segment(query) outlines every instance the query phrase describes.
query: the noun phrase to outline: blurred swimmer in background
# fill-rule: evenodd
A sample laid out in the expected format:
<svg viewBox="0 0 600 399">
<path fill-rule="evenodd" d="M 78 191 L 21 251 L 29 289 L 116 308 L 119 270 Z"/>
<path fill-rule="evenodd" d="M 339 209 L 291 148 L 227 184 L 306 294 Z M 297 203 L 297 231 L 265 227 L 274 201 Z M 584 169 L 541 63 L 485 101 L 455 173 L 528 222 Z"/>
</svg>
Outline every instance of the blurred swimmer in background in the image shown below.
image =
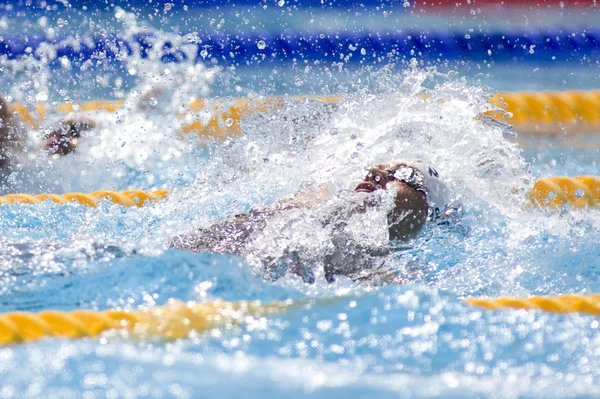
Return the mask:
<svg viewBox="0 0 600 399">
<path fill-rule="evenodd" d="M 28 133 L 18 114 L 0 94 L 0 167 L 7 168 L 13 167 L 17 165 L 26 148 L 28 139 Z M 40 149 L 49 156 L 56 155 L 60 156 L 68 154 L 76 150 L 77 142 L 83 132 L 87 131 L 95 127 L 95 122 L 89 118 L 77 117 L 62 120 L 50 128 L 45 132 L 44 137 L 39 146 Z"/>
</svg>

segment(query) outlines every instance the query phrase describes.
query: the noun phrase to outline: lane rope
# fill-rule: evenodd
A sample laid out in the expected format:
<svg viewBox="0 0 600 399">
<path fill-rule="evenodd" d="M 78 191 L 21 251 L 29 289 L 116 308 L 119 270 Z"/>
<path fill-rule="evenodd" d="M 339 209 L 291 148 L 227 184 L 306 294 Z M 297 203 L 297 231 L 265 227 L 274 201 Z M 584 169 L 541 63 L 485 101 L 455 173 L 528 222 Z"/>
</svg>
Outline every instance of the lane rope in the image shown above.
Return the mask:
<svg viewBox="0 0 600 399">
<path fill-rule="evenodd" d="M 600 206 L 600 176 L 580 176 L 576 177 L 558 176 L 553 176 L 540 179 L 535 182 L 528 194 L 531 205 L 543 208 L 560 208 L 566 206 L 575 208 L 596 207 Z M 0 196 L 0 205 L 25 204 L 33 204 L 48 200 L 62 204 L 73 202 L 96 208 L 99 202 L 104 200 L 122 206 L 133 206 L 142 207 L 165 199 L 169 195 L 169 190 L 157 190 L 149 192 L 141 190 L 116 191 L 100 190 L 89 193 L 41 194 L 11 194 Z"/>
<path fill-rule="evenodd" d="M 49 310 L 36 313 L 19 311 L 0 314 L 0 346 L 34 341 L 47 337 L 55 337 L 75 339 L 87 337 L 94 337 L 111 330 L 119 330 L 127 333 L 129 337 L 140 339 L 156 339 L 171 340 L 188 338 L 191 334 L 204 332 L 216 328 L 233 328 L 258 318 L 285 312 L 293 308 L 313 306 L 317 301 L 287 301 L 262 304 L 258 301 L 225 302 L 221 301 L 198 303 L 170 299 L 166 305 L 132 310 L 111 309 L 102 311 L 86 310 L 61 311 Z M 500 298 L 494 299 L 472 298 L 466 299 L 464 303 L 489 310 L 497 310 L 510 308 L 517 309 L 537 310 L 556 313 L 583 313 L 600 317 L 600 294 L 584 295 L 569 294 L 555 297 L 547 296 L 537 296 L 529 298 Z M 325 305 L 344 299 L 340 297 L 320 300 L 320 304 Z"/>
<path fill-rule="evenodd" d="M 600 316 L 600 294 L 582 295 L 569 294 L 555 297 L 547 296 L 536 296 L 529 298 L 509 298 L 511 297 L 492 299 L 472 298 L 464 300 L 468 304 L 490 310 L 498 310 L 507 308 L 540 310 L 548 312 L 561 313 L 583 313 L 596 316 Z"/>
<path fill-rule="evenodd" d="M 542 134 L 587 133 L 598 133 L 600 126 L 600 91 L 596 90 L 588 91 L 536 92 L 507 92 L 499 93 L 491 98 L 490 103 L 513 115 L 510 118 L 500 112 L 487 112 L 486 114 L 513 125 L 517 131 Z"/>
<path fill-rule="evenodd" d="M 581 176 L 575 177 L 557 176 L 538 179 L 528 194 L 530 200 L 533 205 L 545 208 L 560 208 L 565 206 L 569 206 L 575 208 L 596 207 L 600 206 L 600 176 Z"/>
<path fill-rule="evenodd" d="M 536 134 L 597 133 L 600 129 L 600 90 L 585 91 L 543 92 L 502 92 L 495 95 L 490 99 L 490 103 L 506 112 L 488 111 L 487 115 L 512 125 L 516 131 Z M 334 96 L 294 96 L 286 98 L 273 97 L 261 99 L 238 98 L 228 101 L 204 99 L 195 99 L 189 103 L 188 111 L 178 115 L 179 119 L 184 119 L 182 130 L 184 134 L 195 133 L 202 137 L 212 138 L 216 139 L 242 135 L 241 119 L 257 112 L 271 112 L 283 108 L 287 101 L 317 101 L 325 103 L 340 103 L 344 101 L 344 97 Z M 54 108 L 58 113 L 89 112 L 100 111 L 115 112 L 124 106 L 124 100 L 95 100 L 79 104 L 59 103 Z M 49 105 L 42 103 L 29 107 L 19 103 L 12 103 L 13 109 L 29 127 L 38 129 L 51 109 Z M 209 120 L 197 116 L 208 111 L 211 116 Z"/>
<path fill-rule="evenodd" d="M 540 1 L 526 0 L 504 0 L 499 3 L 495 0 L 473 0 L 468 3 L 458 3 L 454 0 L 440 0 L 433 2 L 425 0 L 411 0 L 409 8 L 405 1 L 393 0 L 386 5 L 396 12 L 407 12 L 413 9 L 417 10 L 435 8 L 458 9 L 462 8 L 470 11 L 473 6 L 482 7 L 488 6 L 498 10 L 512 6 L 531 7 L 543 5 L 548 8 L 554 7 L 562 9 L 576 7 L 595 7 L 593 0 L 544 0 Z M 150 5 L 152 12 L 157 9 L 161 10 L 169 8 L 190 10 L 201 12 L 205 9 L 220 7 L 226 9 L 234 5 L 239 11 L 254 11 L 257 2 L 250 0 L 236 0 L 234 4 L 228 0 L 207 0 L 191 2 L 183 0 L 154 0 L 150 3 L 146 0 L 128 0 L 127 5 L 133 9 L 146 10 Z M 292 4 L 293 9 L 308 9 L 325 10 L 341 8 L 347 10 L 357 8 L 378 8 L 382 5 L 381 0 L 330 0 L 326 2 L 314 0 L 308 0 Z M 8 3 L 6 13 L 23 12 L 30 12 L 37 9 L 46 11 L 55 7 L 67 7 L 59 0 L 32 0 L 34 1 Z M 86 2 L 78 0 L 68 6 L 79 11 L 85 11 Z M 111 8 L 105 5 L 105 11 Z M 285 7 L 290 7 L 289 2 Z"/>
<path fill-rule="evenodd" d="M 295 306 L 306 305 L 308 302 L 276 302 L 265 304 L 258 302 L 227 302 L 219 301 L 203 303 L 187 303 L 171 299 L 166 305 L 136 310 L 123 310 L 113 309 L 102 311 L 85 310 L 63 311 L 49 310 L 36 313 L 18 311 L 0 315 L 0 346 L 38 340 L 45 337 L 59 337 L 75 339 L 85 337 L 93 337 L 109 330 L 122 330 L 137 338 L 161 338 L 167 340 L 186 338 L 193 332 L 201 332 L 218 327 L 232 327 L 248 321 L 248 317 L 260 317 L 281 312 Z"/>
<path fill-rule="evenodd" d="M 50 60 L 67 59 L 77 68 L 90 59 L 102 62 L 121 62 L 128 57 L 135 56 L 143 58 L 154 57 L 164 63 L 218 63 L 224 65 L 258 65 L 262 63 L 295 62 L 299 60 L 329 62 L 361 63 L 372 65 L 416 57 L 437 60 L 509 61 L 514 62 L 541 61 L 556 62 L 598 60 L 600 45 L 600 31 L 593 28 L 582 27 L 563 30 L 537 29 L 530 28 L 505 32 L 385 31 L 333 32 L 288 32 L 232 33 L 194 32 L 167 39 L 160 38 L 149 32 L 141 32 L 126 38 L 114 33 L 49 37 L 33 35 L 11 35 L 0 36 L 0 55 L 12 59 L 31 56 Z"/>
<path fill-rule="evenodd" d="M 49 200 L 60 204 L 64 204 L 74 202 L 91 207 L 96 208 L 101 201 L 106 201 L 123 206 L 135 206 L 140 207 L 157 202 L 167 197 L 169 191 L 165 190 L 156 190 L 149 192 L 141 190 L 130 190 L 121 192 L 105 190 L 100 190 L 89 193 L 76 193 L 54 194 L 11 194 L 0 196 L 0 205 L 5 204 L 33 204 Z"/>
</svg>

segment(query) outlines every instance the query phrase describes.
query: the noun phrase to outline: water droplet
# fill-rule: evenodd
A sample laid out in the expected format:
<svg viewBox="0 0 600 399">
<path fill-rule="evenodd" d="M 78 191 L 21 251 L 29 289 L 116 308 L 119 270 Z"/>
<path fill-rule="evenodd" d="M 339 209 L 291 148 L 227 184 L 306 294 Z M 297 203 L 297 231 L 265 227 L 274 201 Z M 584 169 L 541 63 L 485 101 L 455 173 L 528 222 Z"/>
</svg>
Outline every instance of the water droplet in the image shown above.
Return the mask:
<svg viewBox="0 0 600 399">
<path fill-rule="evenodd" d="M 225 124 L 227 127 L 231 127 L 233 124 L 233 119 L 231 118 L 227 118 L 225 122 Z"/>
<path fill-rule="evenodd" d="M 555 199 L 557 195 L 556 194 L 556 193 L 552 191 L 553 192 L 549 192 L 548 194 L 548 198 L 551 200 Z"/>
<path fill-rule="evenodd" d="M 38 102 L 44 102 L 48 100 L 48 96 L 47 93 L 43 92 L 40 92 L 35 95 L 35 100 Z"/>
<path fill-rule="evenodd" d="M 585 195 L 585 191 L 582 189 L 580 188 L 576 190 L 575 193 L 576 198 L 581 198 Z"/>
<path fill-rule="evenodd" d="M 472 37 L 468 34 L 466 34 L 464 35 L 465 39 L 469 39 Z"/>
<path fill-rule="evenodd" d="M 206 49 L 202 49 L 204 50 L 201 50 L 200 55 L 204 58 L 206 58 L 208 54 L 207 50 Z"/>
<path fill-rule="evenodd" d="M 285 4 L 285 0 L 279 0 L 277 4 L 279 5 L 277 6 L 283 7 Z"/>
<path fill-rule="evenodd" d="M 365 48 L 361 48 L 360 52 L 363 56 L 367 54 L 365 53 L 367 53 Z"/>
<path fill-rule="evenodd" d="M 261 40 L 257 42 L 257 45 L 258 49 L 263 50 L 266 48 L 266 44 L 265 41 Z"/>
<path fill-rule="evenodd" d="M 164 4 L 164 11 L 168 11 L 172 9 L 173 5 L 174 4 L 169 3 L 165 3 L 167 4 Z"/>
</svg>

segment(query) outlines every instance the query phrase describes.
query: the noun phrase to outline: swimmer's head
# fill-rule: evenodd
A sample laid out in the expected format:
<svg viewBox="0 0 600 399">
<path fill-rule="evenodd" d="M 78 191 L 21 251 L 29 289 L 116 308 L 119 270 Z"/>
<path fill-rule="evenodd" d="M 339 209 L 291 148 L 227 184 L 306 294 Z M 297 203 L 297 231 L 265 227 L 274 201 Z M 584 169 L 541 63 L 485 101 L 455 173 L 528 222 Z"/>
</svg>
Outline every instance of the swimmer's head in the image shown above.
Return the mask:
<svg viewBox="0 0 600 399">
<path fill-rule="evenodd" d="M 424 225 L 429 211 L 424 177 L 419 170 L 403 162 L 397 162 L 377 165 L 369 170 L 367 175 L 361 183 L 356 187 L 354 191 L 370 193 L 382 189 L 386 190 L 391 189 L 397 190 L 394 202 L 394 207 L 388 215 L 388 222 L 390 239 L 397 240 L 407 240 L 415 237 Z"/>
<path fill-rule="evenodd" d="M 46 151 L 49 155 L 66 155 L 75 151 L 77 147 L 77 142 L 82 133 L 95 127 L 95 123 L 92 119 L 81 118 L 68 119 L 61 121 L 49 131 L 41 144 L 41 148 Z"/>
</svg>

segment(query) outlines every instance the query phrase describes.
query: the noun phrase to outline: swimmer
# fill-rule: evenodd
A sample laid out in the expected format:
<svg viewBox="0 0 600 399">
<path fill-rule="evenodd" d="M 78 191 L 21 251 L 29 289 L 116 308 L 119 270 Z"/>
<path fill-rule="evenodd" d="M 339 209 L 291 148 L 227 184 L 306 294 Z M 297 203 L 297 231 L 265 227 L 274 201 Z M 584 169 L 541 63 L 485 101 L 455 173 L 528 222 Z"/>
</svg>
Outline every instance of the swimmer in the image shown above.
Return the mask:
<svg viewBox="0 0 600 399">
<path fill-rule="evenodd" d="M 379 190 L 396 190 L 392 208 L 387 213 L 387 228 L 390 242 L 407 242 L 415 238 L 428 220 L 443 221 L 451 217 L 454 209 L 450 205 L 449 193 L 445 185 L 440 181 L 438 172 L 431 166 L 417 162 L 394 162 L 377 165 L 369 170 L 363 181 L 356 186 L 355 192 L 363 194 L 360 201 L 352 204 L 348 214 L 365 212 L 368 208 L 380 206 L 374 193 Z M 322 185 L 308 188 L 300 191 L 290 198 L 285 199 L 263 208 L 253 209 L 247 213 L 234 216 L 206 228 L 197 229 L 189 233 L 175 237 L 170 243 L 170 247 L 198 252 L 212 252 L 242 256 L 247 255 L 249 246 L 266 228 L 269 222 L 281 214 L 295 210 L 310 210 L 336 195 Z M 381 263 L 381 257 L 390 253 L 393 249 L 389 246 L 372 248 L 357 243 L 342 232 L 345 221 L 333 219 L 322 222 L 326 224 L 337 223 L 340 228 L 333 226 L 332 242 L 335 249 L 327 254 L 322 262 L 325 270 L 325 277 L 328 282 L 334 282 L 336 275 L 343 275 L 359 281 L 365 270 L 372 269 Z M 293 253 L 289 253 L 286 260 L 290 271 L 301 276 L 307 282 L 315 281 L 311 272 Z M 270 259 L 263 259 L 267 279 L 270 271 L 282 260 Z M 348 192 L 336 194 L 350 196 Z"/>
<path fill-rule="evenodd" d="M 1 95 L 0 97 L 0 167 L 4 167 L 14 163 L 16 159 L 21 153 L 25 147 L 26 134 L 14 112 Z"/>
<path fill-rule="evenodd" d="M 27 132 L 24 127 L 17 114 L 3 97 L 0 95 L 0 167 L 13 166 L 17 164 L 19 158 L 25 150 L 27 136 Z M 77 141 L 83 132 L 87 131 L 95 127 L 95 122 L 87 118 L 80 117 L 62 120 L 47 130 L 40 145 L 40 149 L 50 156 L 56 155 L 61 156 L 66 155 L 75 151 L 77 145 Z"/>
</svg>

